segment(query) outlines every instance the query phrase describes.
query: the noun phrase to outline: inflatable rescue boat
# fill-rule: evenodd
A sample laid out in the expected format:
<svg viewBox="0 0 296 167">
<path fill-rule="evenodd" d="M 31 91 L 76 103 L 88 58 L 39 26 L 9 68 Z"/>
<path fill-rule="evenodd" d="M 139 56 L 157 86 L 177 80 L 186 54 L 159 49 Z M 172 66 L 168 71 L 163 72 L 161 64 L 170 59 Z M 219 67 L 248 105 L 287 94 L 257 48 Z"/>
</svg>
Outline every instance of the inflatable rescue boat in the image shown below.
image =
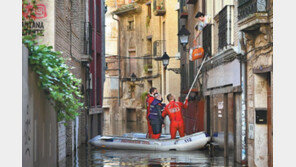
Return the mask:
<svg viewBox="0 0 296 167">
<path fill-rule="evenodd" d="M 174 139 L 170 139 L 170 135 L 163 135 L 158 139 L 147 139 L 146 134 L 140 133 L 129 133 L 122 136 L 103 136 L 99 135 L 88 141 L 93 145 L 102 148 L 113 149 L 118 149 L 141 150 L 165 151 L 175 150 L 173 151 L 188 151 L 200 149 L 204 147 L 210 140 L 210 136 L 203 132 L 200 132 L 178 138 Z"/>
</svg>

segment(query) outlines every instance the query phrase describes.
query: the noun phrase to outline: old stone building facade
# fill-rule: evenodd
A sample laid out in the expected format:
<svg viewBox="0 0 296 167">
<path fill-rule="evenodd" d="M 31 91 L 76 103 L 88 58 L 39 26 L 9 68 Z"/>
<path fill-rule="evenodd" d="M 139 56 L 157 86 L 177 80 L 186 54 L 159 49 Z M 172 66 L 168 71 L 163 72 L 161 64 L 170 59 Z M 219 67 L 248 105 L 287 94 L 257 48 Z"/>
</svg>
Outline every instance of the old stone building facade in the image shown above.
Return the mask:
<svg viewBox="0 0 296 167">
<path fill-rule="evenodd" d="M 179 67 L 178 53 L 178 23 L 176 7 L 177 1 L 162 1 L 158 0 L 152 1 L 145 0 L 137 1 L 110 1 L 107 2 L 109 17 L 113 24 L 115 23 L 117 26 L 111 29 L 117 30 L 119 41 L 116 54 L 110 50 L 116 45 L 111 36 L 115 35 L 112 30 L 108 42 L 114 46 L 109 46 L 110 52 L 106 61 L 108 68 L 106 74 L 110 76 L 109 90 L 104 90 L 110 92 L 105 94 L 105 100 L 106 108 L 104 114 L 104 119 L 109 121 L 112 117 L 116 120 L 135 121 L 146 121 L 145 117 L 146 113 L 144 99 L 145 101 L 145 92 L 147 93 L 152 86 L 158 88 L 159 93 L 163 95 L 166 102 L 165 94 L 172 93 L 178 97 L 180 96 L 180 75 L 171 70 Z M 171 58 L 167 70 L 164 69 L 161 61 L 156 61 L 155 58 L 161 58 L 165 51 Z M 136 79 L 135 83 L 131 81 L 131 76 L 134 72 Z M 115 82 L 119 77 L 119 83 Z M 109 82 L 107 78 L 105 85 Z"/>
<path fill-rule="evenodd" d="M 195 35 L 194 27 L 198 20 L 194 18 L 198 11 L 203 12 L 210 21 L 204 29 L 197 43 L 204 48 L 205 54 L 209 56 L 205 62 L 200 78 L 194 88 L 190 98 L 189 107 L 184 117 L 187 122 L 186 132 L 191 133 L 203 130 L 207 131 L 212 137 L 213 141 L 220 148 L 224 148 L 224 157 L 233 157 L 237 162 L 251 166 L 272 166 L 272 73 L 272 1 L 242 0 L 209 0 L 197 1 L 185 0 L 180 2 L 179 16 L 180 18 L 180 28 L 183 24 L 190 32 L 188 48 L 193 46 L 193 39 Z M 196 74 L 197 70 L 200 66 L 202 60 L 198 60 L 192 63 L 188 59 L 188 50 L 181 52 L 181 77 L 183 81 L 181 87 L 182 98 L 184 97 Z"/>
<path fill-rule="evenodd" d="M 249 166 L 273 166 L 273 110 L 272 106 L 273 98 L 273 0 L 268 0 L 264 1 L 250 1 L 246 2 L 240 1 L 238 6 L 239 14 L 238 18 L 239 20 L 238 25 L 240 30 L 243 34 L 243 38 L 242 45 L 244 50 L 246 65 L 246 84 L 247 118 L 247 157 Z M 250 10 L 249 6 L 253 6 L 252 10 Z"/>
<path fill-rule="evenodd" d="M 186 129 L 187 133 L 191 133 L 204 130 L 211 135 L 214 143 L 225 150 L 224 157 L 233 157 L 237 161 L 241 162 L 241 148 L 240 131 L 241 125 L 240 121 L 235 121 L 241 119 L 240 115 L 241 109 L 241 70 L 240 49 L 238 45 L 237 6 L 237 1 L 204 0 L 195 2 L 183 1 L 180 2 L 180 26 L 185 25 L 191 34 L 189 40 L 188 48 L 194 46 L 193 41 L 196 33 L 195 26 L 198 22 L 195 16 L 197 12 L 202 12 L 207 16 L 208 23 L 197 40 L 197 44 L 203 47 L 205 51 L 206 60 L 201 70 L 201 74 L 195 86 L 195 90 L 191 95 L 189 108 L 185 115 L 185 119 L 188 121 Z M 183 66 L 181 77 L 188 78 L 186 83 L 182 84 L 183 98 L 186 94 L 191 85 L 196 74 L 201 65 L 202 60 L 188 61 L 189 53 L 183 51 L 182 56 L 181 66 Z"/>
</svg>

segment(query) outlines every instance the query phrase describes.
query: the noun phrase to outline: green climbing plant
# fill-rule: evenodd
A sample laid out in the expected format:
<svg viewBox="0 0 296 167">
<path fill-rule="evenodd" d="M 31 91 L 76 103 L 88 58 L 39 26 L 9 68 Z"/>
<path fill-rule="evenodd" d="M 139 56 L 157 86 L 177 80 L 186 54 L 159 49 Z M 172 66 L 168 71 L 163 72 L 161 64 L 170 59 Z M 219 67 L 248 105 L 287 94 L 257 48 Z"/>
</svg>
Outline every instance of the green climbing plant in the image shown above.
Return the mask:
<svg viewBox="0 0 296 167">
<path fill-rule="evenodd" d="M 43 32 L 37 32 L 32 29 L 32 25 L 36 17 L 35 13 L 37 10 L 37 0 L 22 0 L 22 20 L 23 24 L 22 29 L 22 43 L 28 48 L 29 52 L 29 64 L 32 69 L 39 76 L 38 84 L 45 92 L 48 98 L 51 102 L 55 110 L 58 114 L 58 121 L 66 121 L 75 119 L 75 117 L 79 115 L 79 110 L 84 107 L 83 98 L 80 89 L 81 84 L 81 80 L 76 78 L 70 71 L 65 61 L 61 56 L 61 52 L 57 51 L 54 51 L 52 46 L 43 45 L 39 45 L 35 39 L 39 36 L 43 36 Z"/>
<path fill-rule="evenodd" d="M 146 28 L 148 28 L 150 24 L 151 17 L 147 15 L 146 18 Z"/>
<path fill-rule="evenodd" d="M 144 67 L 144 72 L 147 73 L 148 73 L 150 68 L 152 68 L 152 64 L 146 64 Z"/>
<path fill-rule="evenodd" d="M 76 78 L 70 71 L 68 66 L 66 64 L 64 59 L 60 56 L 61 52 L 52 50 L 54 49 L 50 46 L 42 45 L 38 45 L 34 38 L 30 36 L 23 36 L 23 42 L 29 50 L 29 64 L 33 71 L 37 73 L 39 80 L 38 84 L 46 93 L 49 99 L 53 101 L 54 108 L 58 113 L 58 121 L 66 120 L 66 121 L 74 119 L 75 117 L 79 115 L 79 111 L 84 105 L 82 101 L 83 97 L 80 90 L 81 80 Z"/>
<path fill-rule="evenodd" d="M 141 95 L 141 97 L 142 103 L 145 108 L 147 108 L 146 103 L 146 101 L 145 101 L 147 97 L 147 95 L 150 93 L 146 92 L 143 92 Z"/>
</svg>

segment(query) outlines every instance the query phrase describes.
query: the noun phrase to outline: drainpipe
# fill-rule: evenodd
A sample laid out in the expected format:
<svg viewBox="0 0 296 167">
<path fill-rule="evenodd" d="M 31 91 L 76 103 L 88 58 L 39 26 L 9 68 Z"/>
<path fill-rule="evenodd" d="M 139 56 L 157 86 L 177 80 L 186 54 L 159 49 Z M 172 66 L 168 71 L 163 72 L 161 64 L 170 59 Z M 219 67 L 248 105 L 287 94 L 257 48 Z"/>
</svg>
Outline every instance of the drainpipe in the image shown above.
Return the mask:
<svg viewBox="0 0 296 167">
<path fill-rule="evenodd" d="M 86 119 L 85 125 L 85 129 L 86 143 L 92 136 L 90 134 L 89 129 L 92 129 L 90 128 L 89 127 L 90 123 L 89 122 L 89 114 L 91 106 L 90 89 L 91 81 L 92 83 L 91 79 L 90 75 L 91 75 L 90 71 L 90 67 L 91 61 L 90 61 L 86 64 L 85 65 L 85 80 L 87 85 L 86 88 L 86 101 L 87 109 L 85 115 Z M 85 21 L 90 24 L 90 17 L 89 13 L 90 9 L 89 1 L 85 1 Z M 90 42 L 93 44 L 93 41 Z M 90 38 L 90 36 L 87 37 Z M 92 35 L 91 33 L 90 35 Z M 91 53 L 91 51 L 89 52 Z M 91 58 L 91 54 L 90 55 Z"/>
<path fill-rule="evenodd" d="M 120 107 L 120 84 L 122 83 L 121 80 L 121 65 L 120 61 L 121 63 L 120 52 L 120 20 L 115 18 L 114 19 L 114 15 L 112 12 L 112 19 L 116 20 L 118 23 L 118 33 L 117 46 L 118 62 L 118 104 Z"/>
<path fill-rule="evenodd" d="M 242 80 L 241 84 L 242 88 L 242 114 L 241 112 L 242 120 L 242 151 L 242 162 L 246 162 L 246 119 L 246 111 L 247 113 L 246 106 L 246 62 L 242 61 Z"/>
<path fill-rule="evenodd" d="M 247 133 L 247 129 L 246 131 L 247 125 L 247 100 L 246 102 L 247 95 L 247 91 L 246 87 L 247 81 L 247 70 L 246 59 L 245 59 L 247 55 L 245 54 L 246 52 L 242 54 L 241 65 L 241 86 L 242 90 L 241 107 L 242 110 L 241 115 L 241 133 L 241 139 L 242 143 L 241 147 L 241 160 L 242 164 L 247 164 L 247 147 L 246 143 L 247 137 L 246 138 Z M 244 36 L 242 32 L 240 36 L 241 40 L 241 44 L 245 46 L 244 42 Z M 247 47 L 243 47 L 245 48 Z"/>
</svg>

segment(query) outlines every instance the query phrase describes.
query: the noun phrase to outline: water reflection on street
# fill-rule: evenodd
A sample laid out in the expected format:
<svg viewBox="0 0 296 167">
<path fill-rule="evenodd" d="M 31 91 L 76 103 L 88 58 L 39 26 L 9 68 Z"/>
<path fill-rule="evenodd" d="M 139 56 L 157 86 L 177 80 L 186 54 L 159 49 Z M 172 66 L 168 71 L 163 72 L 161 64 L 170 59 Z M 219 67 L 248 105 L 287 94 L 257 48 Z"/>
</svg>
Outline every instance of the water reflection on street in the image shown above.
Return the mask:
<svg viewBox="0 0 296 167">
<path fill-rule="evenodd" d="M 204 167 L 217 166 L 237 166 L 230 160 L 226 162 L 223 157 L 223 152 L 215 153 L 214 157 L 210 158 L 207 150 L 185 152 L 169 151 L 165 152 L 155 151 L 149 151 L 127 150 L 120 150 L 100 149 L 95 147 L 88 144 L 85 144 L 80 146 L 78 151 L 78 155 L 75 166 L 77 167 L 92 166 L 199 166 Z M 129 122 L 125 123 L 121 122 L 114 122 L 111 124 L 106 123 L 103 129 L 103 135 L 113 135 L 117 136 L 132 132 L 139 132 L 146 133 L 146 129 L 147 124 L 138 122 Z M 228 165 L 225 163 L 229 163 Z"/>
</svg>

